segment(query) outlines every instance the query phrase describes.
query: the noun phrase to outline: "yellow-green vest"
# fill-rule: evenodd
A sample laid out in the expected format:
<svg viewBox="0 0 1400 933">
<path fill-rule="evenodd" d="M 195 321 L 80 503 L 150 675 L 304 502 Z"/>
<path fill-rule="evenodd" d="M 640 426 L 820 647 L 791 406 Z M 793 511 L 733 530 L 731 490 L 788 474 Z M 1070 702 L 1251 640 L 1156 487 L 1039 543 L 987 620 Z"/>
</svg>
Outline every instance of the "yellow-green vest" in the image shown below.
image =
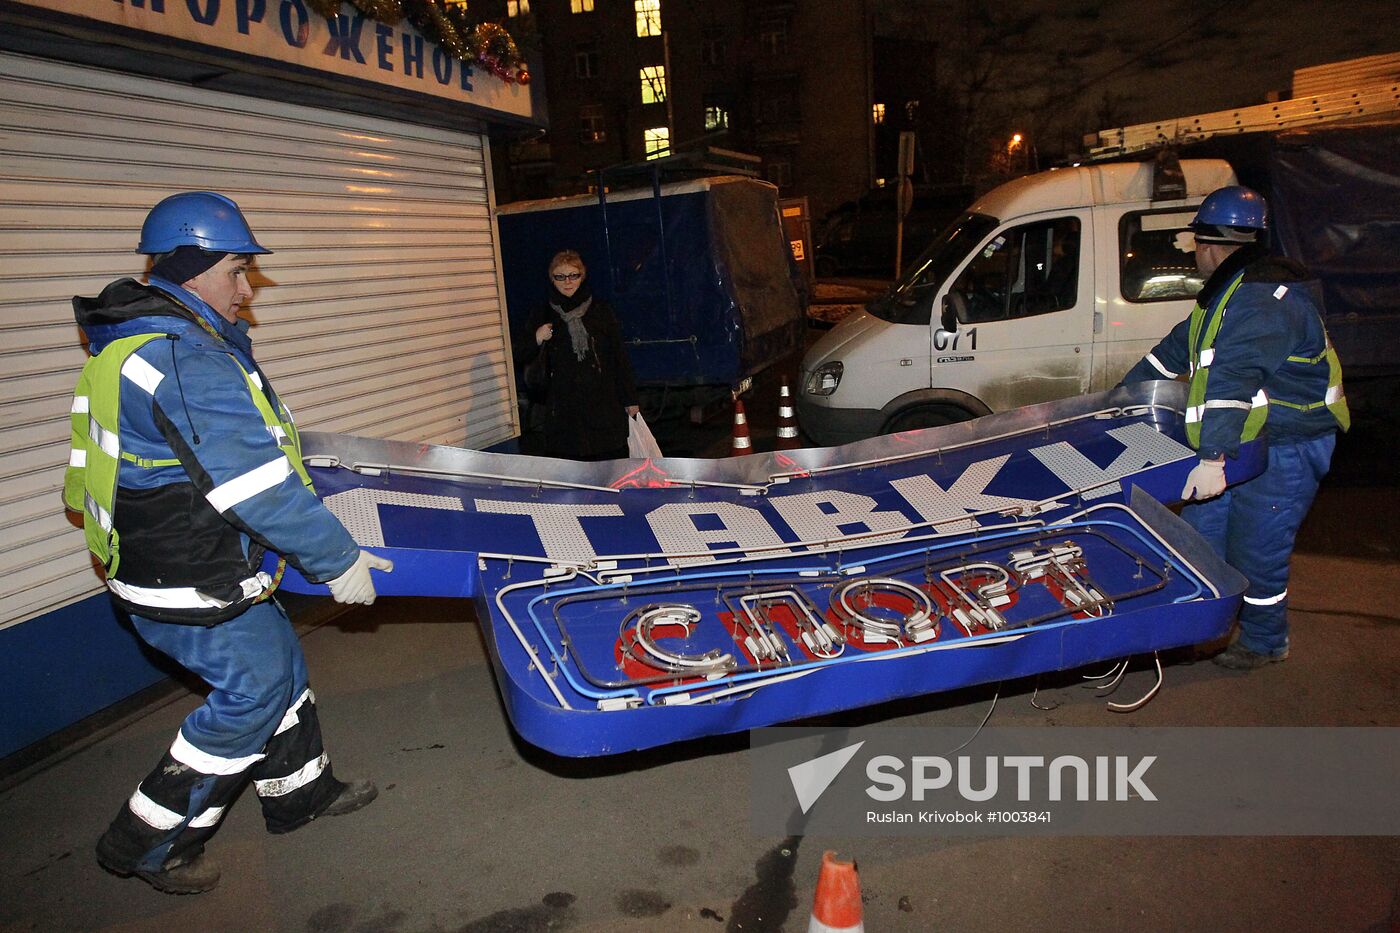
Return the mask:
<svg viewBox="0 0 1400 933">
<path fill-rule="evenodd" d="M 1287 362 L 1317 365 L 1325 361 L 1329 369 L 1328 386 L 1324 398 L 1311 403 L 1301 404 L 1271 399 L 1261 387 L 1250 402 L 1231 400 L 1206 400 L 1210 367 L 1215 356 L 1213 345 L 1220 329 L 1228 302 L 1244 280 L 1240 272 L 1207 311 L 1199 302 L 1194 305 L 1190 318 L 1187 349 L 1190 368 L 1190 376 L 1185 424 L 1188 442 L 1198 450 L 1201 442 L 1201 426 L 1205 411 L 1212 407 L 1236 407 L 1249 409 L 1241 434 L 1241 441 L 1249 441 L 1258 436 L 1266 421 L 1270 404 L 1306 411 L 1326 406 L 1344 431 L 1350 428 L 1350 416 L 1342 388 L 1342 373 L 1339 359 L 1323 326 L 1324 351 L 1315 357 L 1288 356 Z"/>
<path fill-rule="evenodd" d="M 71 452 L 64 483 L 63 498 L 68 509 L 84 514 L 84 531 L 88 548 L 104 568 L 109 579 L 116 575 L 120 558 L 120 539 L 113 523 L 118 473 L 122 461 L 142 469 L 180 465 L 177 458 L 155 459 L 140 458 L 123 449 L 120 433 L 121 380 L 124 376 L 154 395 L 154 382 L 146 376 L 153 368 L 134 353 L 152 340 L 167 338 L 165 334 L 155 333 L 123 338 L 112 342 L 85 364 L 76 386 L 71 407 Z M 268 429 L 308 490 L 313 485 L 302 461 L 299 437 L 293 420 L 280 400 L 276 413 L 255 377 L 240 365 L 253 402 Z M 280 560 L 274 586 L 284 567 Z"/>
</svg>

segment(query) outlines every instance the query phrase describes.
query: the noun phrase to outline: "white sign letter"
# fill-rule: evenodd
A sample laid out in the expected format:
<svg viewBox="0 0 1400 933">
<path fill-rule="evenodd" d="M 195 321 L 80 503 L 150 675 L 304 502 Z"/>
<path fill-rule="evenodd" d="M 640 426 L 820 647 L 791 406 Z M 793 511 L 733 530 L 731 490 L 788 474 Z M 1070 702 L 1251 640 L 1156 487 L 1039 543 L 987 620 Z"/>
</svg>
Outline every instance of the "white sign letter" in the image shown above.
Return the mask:
<svg viewBox="0 0 1400 933">
<path fill-rule="evenodd" d="M 678 556 L 670 558 L 673 564 L 684 565 L 712 562 L 715 558 L 706 554 L 712 544 L 741 549 L 757 548 L 783 544 L 782 539 L 757 510 L 731 503 L 720 502 L 706 503 L 668 503 L 647 514 L 647 519 L 663 553 Z"/>
<path fill-rule="evenodd" d="M 484 513 L 523 515 L 530 517 L 544 548 L 546 556 L 556 560 L 591 561 L 597 554 L 578 519 L 587 516 L 622 516 L 623 512 L 620 506 L 613 504 L 553 504 L 549 503 L 487 500 L 475 500 L 475 508 Z"/>
<path fill-rule="evenodd" d="M 964 517 L 967 512 L 1019 509 L 1032 504 L 1032 500 L 990 495 L 984 491 L 1011 455 L 1005 455 L 973 464 L 945 491 L 927 475 L 919 475 L 891 481 L 891 485 L 910 503 L 925 521 L 938 522 L 943 519 L 960 518 L 955 522 L 947 522 L 936 526 L 938 531 L 963 531 L 975 529 L 979 524 L 976 520 Z"/>
<path fill-rule="evenodd" d="M 1148 467 L 1195 456 L 1195 452 L 1156 430 L 1149 424 L 1139 422 L 1109 430 L 1107 434 L 1122 443 L 1126 449 L 1106 468 L 1101 469 L 1078 450 L 1064 441 L 1033 449 L 1031 453 L 1072 490 L 1087 490 L 1081 494 L 1084 500 L 1098 499 L 1121 492 L 1120 478 Z"/>
<path fill-rule="evenodd" d="M 772 506 L 802 541 L 832 541 L 867 532 L 907 529 L 912 522 L 898 511 L 876 511 L 874 498 L 850 492 L 834 490 L 799 494 L 769 498 Z M 895 540 L 902 536 L 902 532 L 894 534 L 870 536 L 861 540 L 860 544 L 875 544 Z"/>
<path fill-rule="evenodd" d="M 384 504 L 436 510 L 465 512 L 462 501 L 455 497 L 407 493 L 391 490 L 360 487 L 333 494 L 323 499 L 323 504 L 345 526 L 358 545 L 366 547 L 386 547 L 377 505 Z"/>
</svg>

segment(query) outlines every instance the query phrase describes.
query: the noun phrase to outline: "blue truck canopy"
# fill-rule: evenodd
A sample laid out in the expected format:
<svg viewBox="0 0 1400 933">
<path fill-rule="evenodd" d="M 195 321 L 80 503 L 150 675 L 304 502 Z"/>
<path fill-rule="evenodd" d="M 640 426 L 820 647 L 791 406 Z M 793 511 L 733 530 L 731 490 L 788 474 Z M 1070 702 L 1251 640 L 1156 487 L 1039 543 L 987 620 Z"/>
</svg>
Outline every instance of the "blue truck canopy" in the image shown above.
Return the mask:
<svg viewBox="0 0 1400 933">
<path fill-rule="evenodd" d="M 798 349 L 804 315 L 797 274 L 781 227 L 775 186 L 749 178 L 720 176 L 617 192 L 513 203 L 498 207 L 497 217 L 508 312 L 516 346 L 529 338 L 520 332 L 531 311 L 545 302 L 551 292 L 546 269 L 553 254 L 573 248 L 583 257 L 594 294 L 609 303 L 617 314 L 638 384 L 656 386 L 733 386 Z"/>
<path fill-rule="evenodd" d="M 1241 182 L 1264 193 L 1270 202 L 1273 249 L 1305 264 L 1322 283 L 1326 307 L 1326 325 L 1348 375 L 1394 373 L 1396 336 L 1400 331 L 1400 196 L 1400 121 L 1392 115 L 1380 117 L 1270 132 L 1218 137 L 1182 146 L 1181 157 L 1221 157 L 1231 162 Z"/>
</svg>

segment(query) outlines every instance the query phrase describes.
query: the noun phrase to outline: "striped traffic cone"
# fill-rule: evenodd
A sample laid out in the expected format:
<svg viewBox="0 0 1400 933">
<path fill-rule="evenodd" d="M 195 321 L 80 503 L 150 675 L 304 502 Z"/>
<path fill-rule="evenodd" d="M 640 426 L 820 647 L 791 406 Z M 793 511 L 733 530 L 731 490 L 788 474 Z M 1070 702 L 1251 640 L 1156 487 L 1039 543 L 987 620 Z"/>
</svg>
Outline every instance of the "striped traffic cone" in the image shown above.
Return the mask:
<svg viewBox="0 0 1400 933">
<path fill-rule="evenodd" d="M 856 863 L 836 861 L 834 851 L 829 850 L 824 853 L 815 893 L 808 933 L 864 933 L 862 901 Z"/>
<path fill-rule="evenodd" d="M 752 442 L 743 402 L 735 397 L 734 404 L 734 414 L 731 456 L 742 456 L 752 453 Z"/>
<path fill-rule="evenodd" d="M 778 422 L 775 449 L 780 450 L 798 449 L 801 445 L 791 394 L 787 380 L 785 377 L 781 384 L 778 413 Z"/>
</svg>

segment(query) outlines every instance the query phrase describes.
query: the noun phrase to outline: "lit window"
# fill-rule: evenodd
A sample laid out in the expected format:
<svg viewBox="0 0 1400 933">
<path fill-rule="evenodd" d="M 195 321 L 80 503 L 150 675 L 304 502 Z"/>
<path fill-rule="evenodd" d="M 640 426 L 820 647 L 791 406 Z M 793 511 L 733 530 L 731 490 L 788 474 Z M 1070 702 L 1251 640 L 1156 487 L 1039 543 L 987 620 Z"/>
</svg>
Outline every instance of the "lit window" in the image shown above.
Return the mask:
<svg viewBox="0 0 1400 933">
<path fill-rule="evenodd" d="M 606 133 L 604 121 L 604 110 L 602 105 L 590 104 L 580 106 L 580 143 L 585 144 L 603 143 L 606 139 Z"/>
<path fill-rule="evenodd" d="M 666 101 L 666 79 L 664 66 L 660 65 L 653 65 L 640 68 L 641 96 L 642 104 L 659 103 Z"/>
<path fill-rule="evenodd" d="M 526 14 L 530 12 L 529 0 L 507 0 L 507 17 L 517 17 Z"/>
<path fill-rule="evenodd" d="M 660 158 L 669 154 L 669 128 L 664 126 L 644 130 L 644 140 L 646 159 Z"/>
<path fill-rule="evenodd" d="M 885 104 L 881 103 L 875 103 L 872 107 L 872 115 L 873 123 L 877 125 L 883 124 L 885 119 Z"/>
<path fill-rule="evenodd" d="M 575 56 L 576 78 L 585 79 L 597 77 L 600 73 L 600 61 L 599 52 L 595 47 L 585 46 L 578 49 Z"/>
<path fill-rule="evenodd" d="M 660 0 L 635 0 L 636 22 L 637 35 L 640 37 L 661 35 L 661 21 Z"/>
<path fill-rule="evenodd" d="M 594 10 L 594 0 L 571 0 L 571 12 L 575 14 L 593 12 Z"/>
<path fill-rule="evenodd" d="M 729 123 L 728 111 L 720 105 L 706 105 L 704 113 L 704 128 L 708 132 L 728 129 Z"/>
</svg>

